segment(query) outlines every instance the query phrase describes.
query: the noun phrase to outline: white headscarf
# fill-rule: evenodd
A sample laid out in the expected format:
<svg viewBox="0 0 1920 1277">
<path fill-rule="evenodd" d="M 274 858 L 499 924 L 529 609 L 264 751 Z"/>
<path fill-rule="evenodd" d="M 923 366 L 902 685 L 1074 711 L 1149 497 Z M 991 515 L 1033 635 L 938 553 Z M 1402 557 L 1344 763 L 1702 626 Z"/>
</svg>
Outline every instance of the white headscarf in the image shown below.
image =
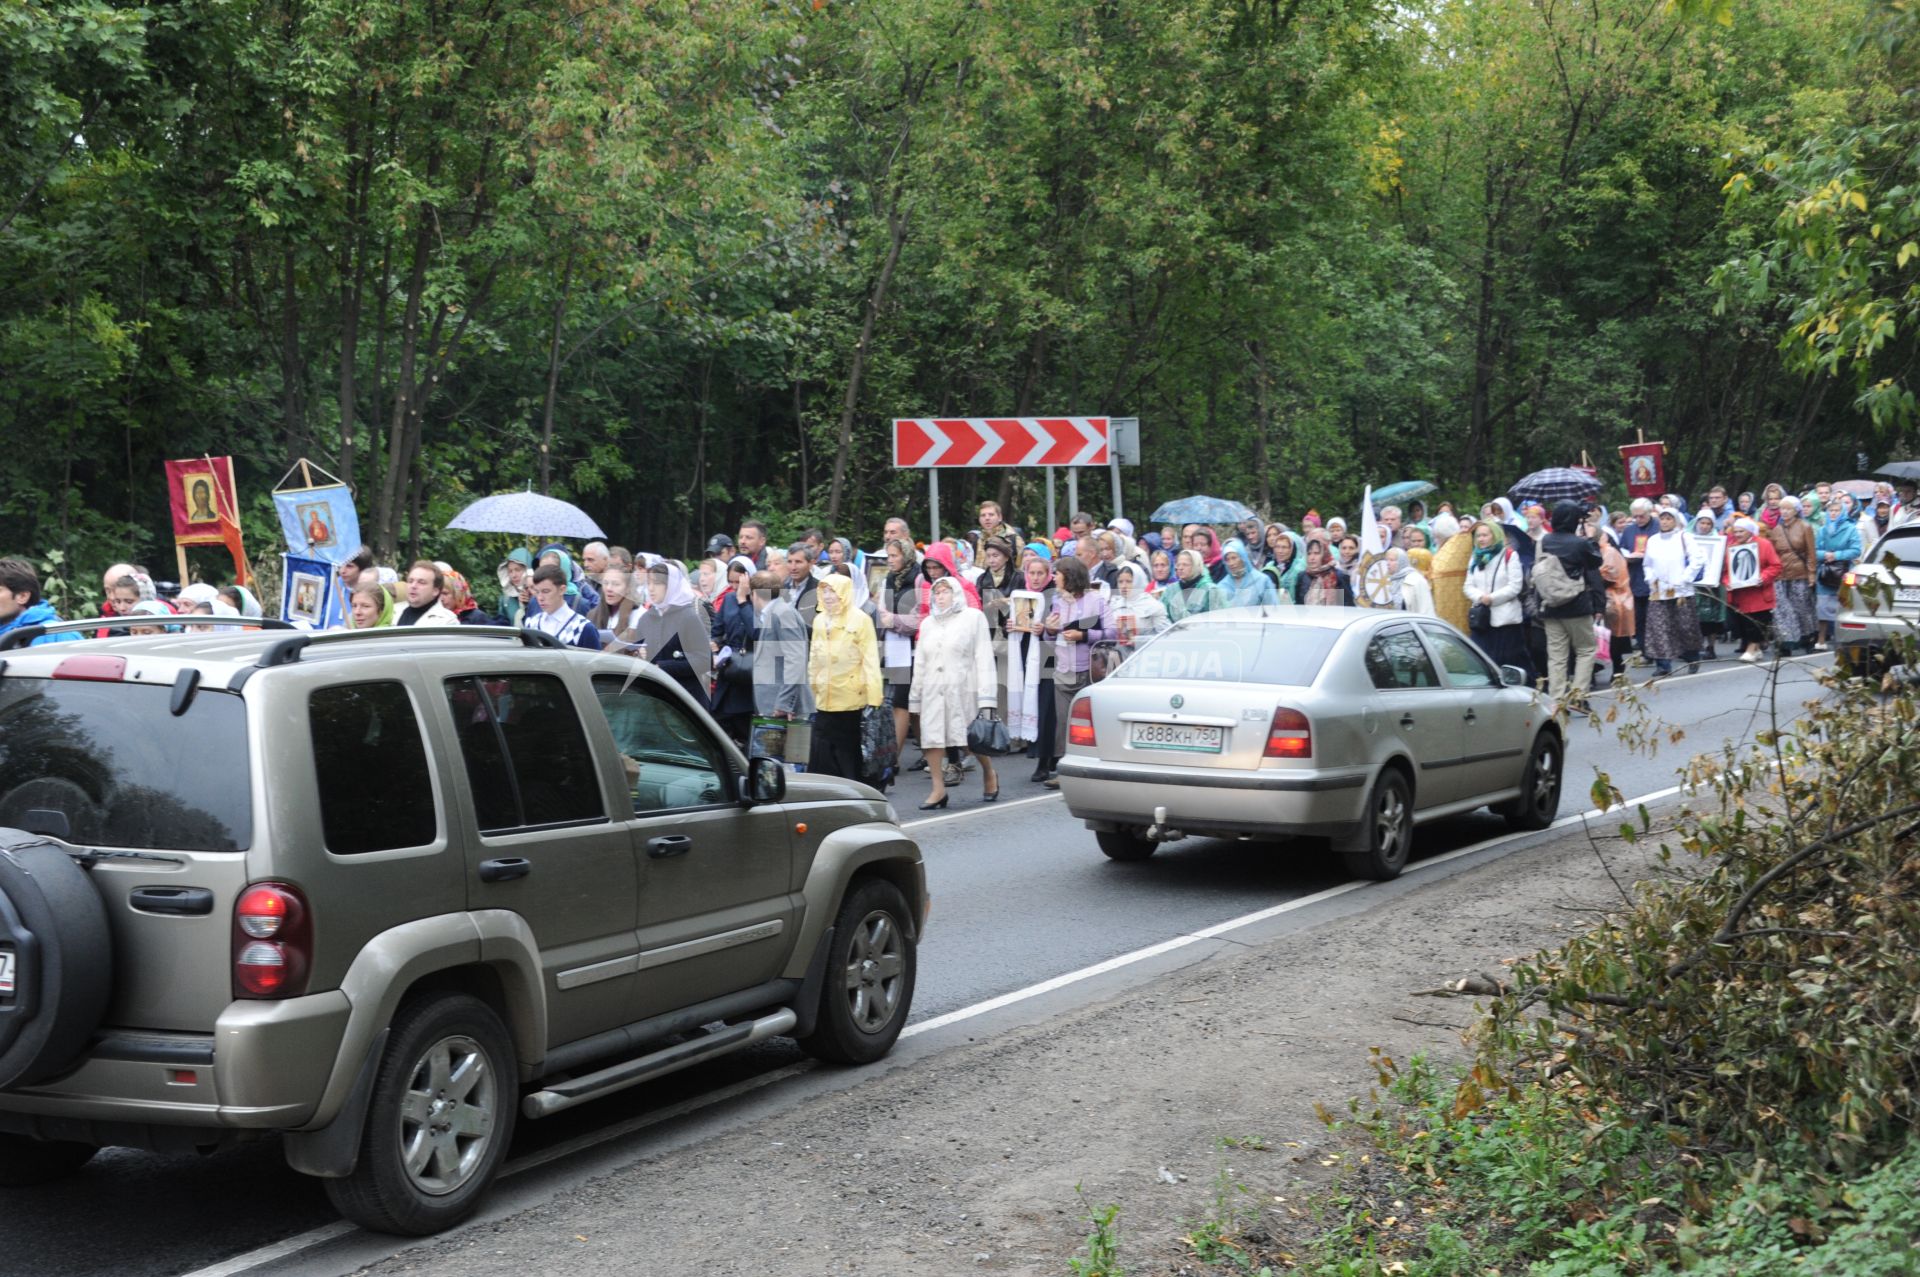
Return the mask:
<svg viewBox="0 0 1920 1277">
<path fill-rule="evenodd" d="M 964 610 L 967 605 L 966 592 L 959 580 L 951 576 L 937 578 L 930 586 L 930 613 L 939 616 L 951 615 Z M 941 599 L 944 593 L 948 601 L 943 606 Z"/>
<path fill-rule="evenodd" d="M 700 600 L 693 588 L 683 565 L 677 560 L 666 559 L 658 561 L 665 566 L 668 575 L 666 595 L 656 606 L 664 608 L 680 605 L 696 605 Z M 652 571 L 657 564 L 649 564 L 648 571 Z"/>
</svg>

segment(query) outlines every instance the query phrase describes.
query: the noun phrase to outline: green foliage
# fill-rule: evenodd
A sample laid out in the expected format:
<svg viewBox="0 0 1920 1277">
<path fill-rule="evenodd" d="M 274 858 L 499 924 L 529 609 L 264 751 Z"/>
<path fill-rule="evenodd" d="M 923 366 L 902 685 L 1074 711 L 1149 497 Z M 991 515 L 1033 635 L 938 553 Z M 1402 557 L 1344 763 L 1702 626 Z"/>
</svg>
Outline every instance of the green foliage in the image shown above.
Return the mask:
<svg viewBox="0 0 1920 1277">
<path fill-rule="evenodd" d="M 1087 1204 L 1080 1188 L 1077 1184 L 1075 1189 L 1087 1214 L 1092 1229 L 1081 1249 L 1083 1253 L 1067 1259 L 1068 1270 L 1075 1277 L 1124 1277 L 1125 1269 L 1119 1262 L 1118 1249 L 1119 1242 L 1117 1221 L 1120 1211 L 1119 1205 L 1111 1203 L 1096 1207 Z"/>
<path fill-rule="evenodd" d="M 1146 461 L 1124 475 L 1127 507 L 1209 490 L 1286 515 L 1353 509 L 1364 482 L 1431 476 L 1456 500 L 1586 450 L 1602 465 L 1638 429 L 1670 441 L 1675 487 L 1847 474 L 1855 451 L 1901 447 L 1915 329 L 1911 79 L 1910 0 L 1635 0 L 1621 5 L 1352 0 L 1145 0 L 1123 6 L 1028 0 L 958 7 L 922 0 L 580 6 L 570 0 L 185 0 L 162 6 L 91 0 L 23 0 L 0 10 L 0 433 L 14 446 L 0 505 L 0 546 L 62 549 L 75 564 L 165 552 L 163 458 L 231 452 L 249 503 L 303 454 L 350 478 L 369 538 L 387 555 L 469 553 L 443 523 L 465 498 L 533 484 L 580 503 L 630 546 L 686 555 L 743 517 L 834 522 L 868 546 L 889 514 L 925 527 L 924 476 L 890 468 L 886 424 L 893 414 L 1106 412 L 1140 417 Z M 988 471 L 949 478 L 947 525 L 994 495 L 1030 524 L 1045 506 L 1039 475 Z M 271 554 L 272 521 L 248 519 L 256 558 Z M 1718 157 L 1753 157 L 1729 193 Z M 1859 407 L 1825 390 L 1854 377 Z"/>
</svg>

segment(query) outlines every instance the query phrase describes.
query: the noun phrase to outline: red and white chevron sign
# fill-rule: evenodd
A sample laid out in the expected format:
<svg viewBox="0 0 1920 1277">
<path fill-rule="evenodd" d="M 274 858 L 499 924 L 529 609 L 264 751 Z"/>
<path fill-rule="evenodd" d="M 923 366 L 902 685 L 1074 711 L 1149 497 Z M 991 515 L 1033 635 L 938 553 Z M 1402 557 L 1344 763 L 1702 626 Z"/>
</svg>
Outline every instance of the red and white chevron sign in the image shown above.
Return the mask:
<svg viewBox="0 0 1920 1277">
<path fill-rule="evenodd" d="M 893 419 L 895 468 L 969 468 L 1013 466 L 1105 466 L 1110 461 L 1111 433 L 1109 417 L 934 418 Z"/>
</svg>

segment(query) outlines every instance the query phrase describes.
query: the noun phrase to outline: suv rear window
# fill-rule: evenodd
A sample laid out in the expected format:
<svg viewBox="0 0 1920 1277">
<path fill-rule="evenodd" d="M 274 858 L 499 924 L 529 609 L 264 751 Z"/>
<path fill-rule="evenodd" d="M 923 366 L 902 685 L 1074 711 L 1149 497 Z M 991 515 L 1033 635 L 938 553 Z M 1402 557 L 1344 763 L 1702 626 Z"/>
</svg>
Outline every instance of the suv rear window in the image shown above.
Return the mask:
<svg viewBox="0 0 1920 1277">
<path fill-rule="evenodd" d="M 1340 631 L 1322 627 L 1271 623 L 1244 624 L 1216 623 L 1179 626 L 1161 635 L 1124 662 L 1112 677 L 1307 686 L 1315 680 Z"/>
<path fill-rule="evenodd" d="M 167 686 L 11 677 L 0 680 L 0 825 L 48 831 L 63 816 L 74 844 L 140 850 L 241 851 L 251 842 L 251 787 L 245 706 L 236 694 L 201 690 L 178 718 L 170 712 L 171 689 Z"/>
</svg>

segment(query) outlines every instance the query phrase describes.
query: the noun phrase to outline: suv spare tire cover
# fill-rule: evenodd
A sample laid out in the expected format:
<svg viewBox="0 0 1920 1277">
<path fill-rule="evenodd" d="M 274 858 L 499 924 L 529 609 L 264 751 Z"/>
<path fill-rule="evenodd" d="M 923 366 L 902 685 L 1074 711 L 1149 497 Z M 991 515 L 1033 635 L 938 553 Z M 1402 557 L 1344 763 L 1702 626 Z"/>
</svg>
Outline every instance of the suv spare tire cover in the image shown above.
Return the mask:
<svg viewBox="0 0 1920 1277">
<path fill-rule="evenodd" d="M 35 835 L 0 827 L 0 948 L 13 954 L 13 989 L 0 991 L 0 1088 L 29 1085 L 62 1071 L 81 1053 L 105 1015 L 112 984 L 113 957 L 106 909 L 85 868 L 58 847 Z"/>
</svg>

